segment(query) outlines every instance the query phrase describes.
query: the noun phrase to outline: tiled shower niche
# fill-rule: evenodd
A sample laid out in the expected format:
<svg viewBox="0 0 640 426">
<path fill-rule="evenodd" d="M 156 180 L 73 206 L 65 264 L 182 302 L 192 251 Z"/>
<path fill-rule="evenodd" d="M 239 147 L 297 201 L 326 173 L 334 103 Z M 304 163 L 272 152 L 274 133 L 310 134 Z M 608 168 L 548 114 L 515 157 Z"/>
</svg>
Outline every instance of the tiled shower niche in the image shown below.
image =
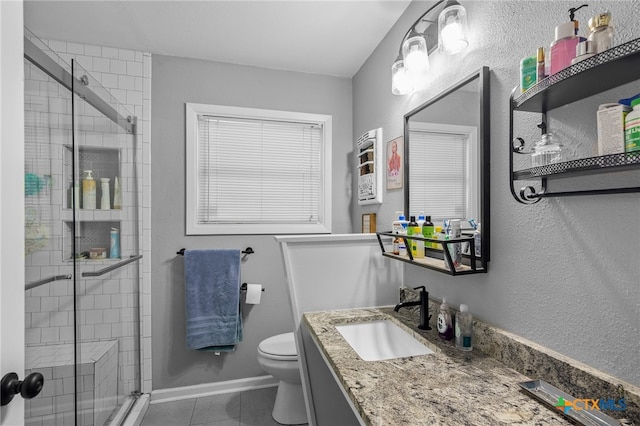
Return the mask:
<svg viewBox="0 0 640 426">
<path fill-rule="evenodd" d="M 121 153 L 120 148 L 102 147 L 91 147 L 83 146 L 78 148 L 78 164 L 77 169 L 80 174 L 77 181 L 78 187 L 77 196 L 80 200 L 76 200 L 81 210 L 86 210 L 82 193 L 82 173 L 88 170 L 92 172 L 96 187 L 96 209 L 88 210 L 119 210 L 122 206 L 114 204 L 116 177 L 122 185 L 122 178 L 120 169 Z M 96 132 L 82 132 L 78 135 L 95 143 L 118 146 L 118 135 L 112 135 Z M 71 146 L 65 146 L 64 160 L 65 171 L 64 176 L 72 176 L 72 150 Z M 74 182 L 69 179 L 66 183 L 66 197 L 64 206 L 68 209 L 72 208 Z M 101 178 L 109 178 L 109 206 L 102 206 L 102 187 Z"/>
<path fill-rule="evenodd" d="M 74 254 L 72 240 L 73 222 L 69 221 L 65 221 L 63 241 L 63 260 L 71 261 L 75 255 L 78 259 L 94 261 L 103 260 L 119 260 L 121 256 L 114 258 L 110 257 L 111 231 L 115 228 L 119 234 L 122 228 L 119 221 L 81 221 L 76 224 L 77 228 L 76 233 L 76 250 Z M 91 252 L 98 252 L 94 249 L 104 249 L 105 255 L 99 258 L 91 258 Z"/>
</svg>

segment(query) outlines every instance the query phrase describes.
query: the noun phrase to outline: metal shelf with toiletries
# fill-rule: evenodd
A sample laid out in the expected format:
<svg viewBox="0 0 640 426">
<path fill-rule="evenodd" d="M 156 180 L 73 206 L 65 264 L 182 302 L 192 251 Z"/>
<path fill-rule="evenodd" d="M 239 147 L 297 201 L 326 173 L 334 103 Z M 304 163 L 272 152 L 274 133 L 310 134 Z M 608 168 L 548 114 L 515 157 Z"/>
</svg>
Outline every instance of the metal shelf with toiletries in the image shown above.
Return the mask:
<svg viewBox="0 0 640 426">
<path fill-rule="evenodd" d="M 541 113 L 543 122 L 538 126 L 546 134 L 547 112 L 552 110 L 640 79 L 640 39 L 635 39 L 576 63 L 542 80 L 517 97 L 519 87 L 515 87 L 510 96 L 509 150 L 511 193 L 516 200 L 524 204 L 532 204 L 545 197 L 640 192 L 640 186 L 616 186 L 605 188 L 574 189 L 553 192 L 548 189 L 547 180 L 565 178 L 586 175 L 634 170 L 640 170 L 640 152 L 632 152 L 604 155 L 553 163 L 514 171 L 514 154 L 531 154 L 535 151 L 525 149 L 525 141 L 519 137 L 514 137 L 514 112 Z M 530 186 L 524 186 L 518 191 L 516 187 L 516 181 L 539 180 L 540 190 Z"/>
<path fill-rule="evenodd" d="M 462 236 L 461 238 L 445 240 L 434 238 L 428 238 L 416 235 L 401 235 L 390 232 L 378 232 L 376 233 L 383 256 L 402 261 L 411 264 L 451 275 L 463 275 L 481 273 L 487 272 L 480 257 L 475 256 L 474 241 L 474 236 Z M 420 240 L 426 243 L 430 242 L 439 244 L 442 248 L 425 247 L 425 257 L 417 257 L 412 254 L 411 250 L 407 250 L 407 255 L 400 255 L 389 252 L 383 241 L 382 237 L 402 238 L 406 246 L 410 246 L 409 240 Z M 462 254 L 462 263 L 454 267 L 452 258 L 450 252 L 447 248 L 452 244 L 469 244 L 469 254 Z"/>
</svg>

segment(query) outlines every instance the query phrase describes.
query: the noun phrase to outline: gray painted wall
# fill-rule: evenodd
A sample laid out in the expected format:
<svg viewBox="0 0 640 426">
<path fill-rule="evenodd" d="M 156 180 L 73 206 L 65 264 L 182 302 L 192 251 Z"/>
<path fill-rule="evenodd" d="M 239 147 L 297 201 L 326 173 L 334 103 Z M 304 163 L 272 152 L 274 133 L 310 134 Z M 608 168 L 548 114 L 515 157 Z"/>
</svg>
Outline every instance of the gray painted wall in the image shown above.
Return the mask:
<svg viewBox="0 0 640 426">
<path fill-rule="evenodd" d="M 351 178 L 347 160 L 352 148 L 352 88 L 350 79 L 266 69 L 182 58 L 154 55 L 152 65 L 152 143 L 151 233 L 153 252 L 151 260 L 152 272 L 152 309 L 153 389 L 159 389 L 230 380 L 264 375 L 256 360 L 257 345 L 266 337 L 293 330 L 293 323 L 279 246 L 271 235 L 229 236 L 185 236 L 185 102 L 191 102 L 294 111 L 333 115 L 333 134 L 332 159 L 333 193 L 332 208 L 334 233 L 348 233 L 352 231 L 349 211 Z M 242 248 L 253 247 L 256 253 L 247 257 L 241 267 L 242 281 L 263 284 L 266 289 L 260 305 L 244 306 L 244 340 L 233 353 L 220 356 L 188 350 L 185 344 L 183 259 L 175 254 L 179 248 Z"/>
<path fill-rule="evenodd" d="M 409 265 L 404 268 L 406 286 L 426 285 L 433 298 L 446 298 L 451 305 L 469 304 L 471 312 L 480 318 L 636 385 L 640 385 L 640 265 L 637 258 L 640 251 L 640 194 L 551 198 L 529 207 L 516 202 L 510 194 L 508 176 L 508 128 L 510 91 L 517 85 L 520 59 L 532 55 L 539 46 L 548 47 L 554 36 L 554 26 L 567 20 L 567 11 L 576 2 L 554 1 L 509 2 L 495 1 L 465 1 L 470 27 L 470 48 L 456 56 L 444 57 L 436 53 L 432 56 L 429 88 L 401 98 L 390 93 L 390 71 L 402 37 L 409 27 L 434 2 L 413 2 L 353 79 L 354 137 L 369 129 L 382 126 L 386 141 L 401 135 L 404 114 L 484 64 L 491 68 L 491 194 L 492 251 L 488 274 L 452 278 L 447 275 Z M 598 103 L 609 102 L 640 92 L 640 83 L 626 86 L 626 91 L 600 97 L 589 106 L 571 105 L 553 114 L 550 130 L 563 138 L 568 152 L 592 150 L 595 142 L 595 112 Z M 577 12 L 584 32 L 588 18 L 605 9 L 612 12 L 618 43 L 640 37 L 637 19 L 640 14 L 640 1 L 591 1 L 588 8 Z M 352 206 L 352 220 L 355 228 L 364 212 L 377 212 L 379 230 L 390 229 L 394 212 L 403 208 L 403 190 L 385 192 L 383 206 Z M 533 118 L 519 128 L 524 139 L 539 137 Z M 640 173 L 635 172 L 626 179 L 638 185 Z M 595 179 L 616 182 L 618 177 L 608 176 Z"/>
</svg>

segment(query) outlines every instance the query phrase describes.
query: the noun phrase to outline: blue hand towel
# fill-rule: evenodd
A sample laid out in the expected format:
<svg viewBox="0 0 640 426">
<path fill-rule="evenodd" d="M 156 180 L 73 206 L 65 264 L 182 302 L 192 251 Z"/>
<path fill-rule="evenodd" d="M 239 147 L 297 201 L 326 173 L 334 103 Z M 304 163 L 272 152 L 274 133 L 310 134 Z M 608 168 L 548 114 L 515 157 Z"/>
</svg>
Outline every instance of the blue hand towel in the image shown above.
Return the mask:
<svg viewBox="0 0 640 426">
<path fill-rule="evenodd" d="M 228 249 L 212 249 L 208 250 L 186 250 L 184 254 L 185 268 L 186 338 L 188 348 L 215 352 L 235 350 L 235 345 L 242 340 L 242 329 L 240 307 L 240 251 Z"/>
</svg>

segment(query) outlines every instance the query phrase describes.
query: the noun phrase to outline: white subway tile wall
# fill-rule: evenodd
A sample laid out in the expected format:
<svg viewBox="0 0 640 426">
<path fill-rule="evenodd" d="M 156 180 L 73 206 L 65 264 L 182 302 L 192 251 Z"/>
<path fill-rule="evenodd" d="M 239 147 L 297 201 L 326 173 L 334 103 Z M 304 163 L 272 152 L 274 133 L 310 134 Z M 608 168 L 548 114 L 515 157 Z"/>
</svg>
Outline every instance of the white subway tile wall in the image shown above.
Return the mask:
<svg viewBox="0 0 640 426">
<path fill-rule="evenodd" d="M 150 272 L 150 103 L 151 55 L 144 52 L 52 40 L 45 43 L 70 65 L 72 57 L 89 73 L 90 88 L 102 96 L 113 96 L 137 117 L 137 153 L 132 145 L 132 138 L 113 137 L 114 124 L 86 103 L 76 101 L 76 140 L 80 145 L 112 150 L 120 156 L 121 182 L 124 209 L 120 210 L 80 210 L 80 218 L 109 228 L 115 223 L 120 224 L 121 258 L 135 254 L 136 241 L 144 257 L 141 261 L 96 278 L 78 278 L 77 299 L 79 336 L 82 341 L 111 341 L 118 338 L 116 363 L 118 370 L 118 396 L 127 395 L 135 389 L 147 394 L 151 391 Z M 72 224 L 69 175 L 71 154 L 71 94 L 52 81 L 36 67 L 27 65 L 25 69 L 25 118 L 26 172 L 34 175 L 33 195 L 26 195 L 26 281 L 31 282 L 53 275 L 72 274 L 71 228 Z M 28 346 L 56 345 L 73 342 L 73 285 L 66 279 L 26 291 L 26 342 Z M 78 273 L 104 268 L 115 261 L 83 261 Z M 136 347 L 141 349 L 142 389 L 137 389 L 134 366 L 137 362 Z M 135 201 L 136 178 L 141 192 L 137 225 L 131 207 Z M 137 177 L 126 173 L 133 170 L 132 163 L 135 158 L 137 162 Z M 138 342 L 134 336 L 140 320 L 142 333 Z M 94 242 L 108 248 L 109 237 Z M 91 85 L 94 77 L 108 92 Z M 141 279 L 139 290 L 135 284 L 139 275 Z M 103 403 L 96 400 L 96 407 Z M 82 237 L 82 225 L 78 230 Z"/>
</svg>

